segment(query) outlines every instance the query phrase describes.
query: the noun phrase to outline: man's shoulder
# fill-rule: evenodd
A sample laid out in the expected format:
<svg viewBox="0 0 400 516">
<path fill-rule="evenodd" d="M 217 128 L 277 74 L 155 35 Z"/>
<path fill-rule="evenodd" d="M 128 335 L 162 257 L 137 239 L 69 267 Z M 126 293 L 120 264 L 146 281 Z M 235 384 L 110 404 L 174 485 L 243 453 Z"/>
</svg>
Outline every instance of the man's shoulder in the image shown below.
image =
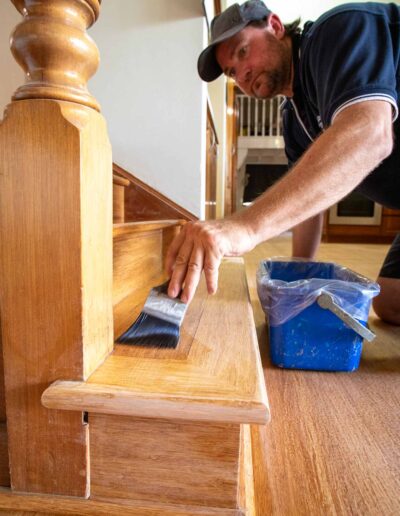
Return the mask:
<svg viewBox="0 0 400 516">
<path fill-rule="evenodd" d="M 305 28 L 305 32 L 308 37 L 312 36 L 320 28 L 326 27 L 332 21 L 342 22 L 345 17 L 347 23 L 352 20 L 359 22 L 362 15 L 384 18 L 389 23 L 400 23 L 400 6 L 393 3 L 363 2 L 358 3 L 348 3 L 337 6 L 327 11 L 318 18 L 315 22 L 306 24 Z"/>
</svg>

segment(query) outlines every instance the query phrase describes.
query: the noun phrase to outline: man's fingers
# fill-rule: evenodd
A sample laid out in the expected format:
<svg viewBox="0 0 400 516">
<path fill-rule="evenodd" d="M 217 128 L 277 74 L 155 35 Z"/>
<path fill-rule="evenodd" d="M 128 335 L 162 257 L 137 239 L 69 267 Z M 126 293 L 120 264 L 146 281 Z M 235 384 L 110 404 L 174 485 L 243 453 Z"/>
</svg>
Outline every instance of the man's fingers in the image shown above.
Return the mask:
<svg viewBox="0 0 400 516">
<path fill-rule="evenodd" d="M 183 285 L 187 270 L 188 263 L 192 253 L 193 245 L 193 240 L 185 240 L 181 246 L 175 260 L 175 263 L 173 267 L 170 282 L 169 281 L 168 295 L 172 297 L 177 297 L 181 291 Z"/>
<path fill-rule="evenodd" d="M 204 268 L 206 282 L 208 291 L 211 295 L 216 292 L 218 283 L 218 269 L 224 252 L 222 251 L 223 247 L 219 244 L 224 241 L 220 234 L 216 238 L 216 231 L 221 233 L 220 229 L 216 224 L 204 223 L 189 224 L 185 225 L 181 232 L 173 241 L 168 251 L 166 259 L 166 268 L 168 273 L 171 277 L 168 290 L 168 295 L 172 297 L 178 297 L 183 285 L 183 290 L 181 296 L 182 301 L 188 303 L 192 300 L 200 279 L 201 273 Z"/>
<path fill-rule="evenodd" d="M 202 246 L 195 246 L 192 251 L 187 267 L 187 271 L 186 276 L 184 280 L 184 288 L 182 293 L 181 300 L 186 303 L 190 303 L 193 297 L 197 287 L 200 280 L 201 274 L 203 267 L 204 251 Z"/>
<path fill-rule="evenodd" d="M 180 232 L 173 240 L 169 247 L 166 255 L 165 264 L 165 268 L 168 275 L 171 276 L 175 262 L 176 258 L 183 243 L 185 239 L 185 231 L 183 227 Z"/>
<path fill-rule="evenodd" d="M 213 295 L 217 291 L 219 266 L 221 262 L 222 256 L 218 256 L 211 252 L 208 252 L 205 257 L 204 262 L 204 271 L 208 293 Z"/>
</svg>

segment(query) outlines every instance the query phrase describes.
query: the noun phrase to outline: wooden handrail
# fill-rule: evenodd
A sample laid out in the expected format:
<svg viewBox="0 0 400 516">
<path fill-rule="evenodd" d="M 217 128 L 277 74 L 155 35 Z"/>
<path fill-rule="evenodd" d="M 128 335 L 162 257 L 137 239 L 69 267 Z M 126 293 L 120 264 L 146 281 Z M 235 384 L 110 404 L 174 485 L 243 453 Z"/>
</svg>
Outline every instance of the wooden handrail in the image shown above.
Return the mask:
<svg viewBox="0 0 400 516">
<path fill-rule="evenodd" d="M 199 218 L 138 178 L 115 163 L 113 165 L 114 177 L 120 179 L 115 179 L 114 184 L 122 187 L 121 181 L 128 181 L 128 184 L 124 183 L 124 198 L 115 199 L 119 206 L 117 218 L 113 217 L 115 222 L 121 222 L 144 221 L 166 219 L 182 219 L 188 221 L 195 221 Z M 123 203 L 123 210 L 120 204 Z"/>
</svg>

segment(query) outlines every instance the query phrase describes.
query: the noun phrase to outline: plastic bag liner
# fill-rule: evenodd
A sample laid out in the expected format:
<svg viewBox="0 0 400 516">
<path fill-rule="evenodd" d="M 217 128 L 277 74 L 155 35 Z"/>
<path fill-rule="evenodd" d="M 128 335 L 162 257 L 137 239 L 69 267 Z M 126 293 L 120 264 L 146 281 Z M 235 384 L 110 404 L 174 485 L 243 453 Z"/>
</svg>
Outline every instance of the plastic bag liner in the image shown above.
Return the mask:
<svg viewBox="0 0 400 516">
<path fill-rule="evenodd" d="M 278 326 L 290 320 L 315 302 L 319 295 L 323 293 L 328 293 L 338 305 L 356 319 L 367 321 L 371 299 L 379 294 L 380 288 L 378 284 L 343 266 L 327 262 L 316 262 L 299 259 L 291 259 L 276 257 L 261 262 L 257 272 L 257 290 L 262 307 L 268 319 L 270 326 Z"/>
</svg>

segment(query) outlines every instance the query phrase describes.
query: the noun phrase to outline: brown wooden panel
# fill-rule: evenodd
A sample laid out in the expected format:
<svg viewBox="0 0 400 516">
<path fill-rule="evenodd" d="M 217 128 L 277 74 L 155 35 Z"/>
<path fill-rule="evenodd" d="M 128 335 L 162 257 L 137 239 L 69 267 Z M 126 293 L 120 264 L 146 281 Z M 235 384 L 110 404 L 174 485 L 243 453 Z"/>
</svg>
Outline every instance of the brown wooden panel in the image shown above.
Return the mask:
<svg viewBox="0 0 400 516">
<path fill-rule="evenodd" d="M 6 416 L 5 395 L 4 372 L 3 349 L 2 345 L 1 316 L 0 312 L 0 422 L 6 422 Z"/>
<path fill-rule="evenodd" d="M 240 425 L 206 424 L 186 423 L 174 421 L 98 415 L 90 413 L 89 417 L 90 433 L 91 477 L 91 498 L 96 498 L 145 500 L 169 503 L 218 507 L 237 508 L 240 429 Z"/>
<path fill-rule="evenodd" d="M 393 236 L 398 232 L 400 232 L 400 215 L 384 215 L 382 221 L 382 229 L 383 233 L 393 235 Z"/>
<path fill-rule="evenodd" d="M 348 225 L 328 224 L 329 231 L 329 235 L 345 235 L 354 236 L 354 237 L 367 235 L 372 236 L 380 236 L 380 226 L 356 225 Z"/>
<path fill-rule="evenodd" d="M 383 216 L 400 216 L 400 210 L 398 209 L 391 209 L 384 207 L 383 206 L 382 214 L 383 212 Z"/>
<path fill-rule="evenodd" d="M 218 141 L 216 131 L 209 106 L 207 106 L 207 118 L 206 141 L 206 177 L 205 214 L 207 220 L 216 218 L 217 185 L 217 163 Z"/>
<path fill-rule="evenodd" d="M 235 211 L 236 207 L 237 167 L 237 116 L 231 114 L 227 114 L 226 119 L 226 123 L 227 139 L 225 148 L 226 148 L 226 167 L 227 172 L 225 186 L 225 215 L 229 215 Z M 235 88 L 235 84 L 233 80 L 228 80 L 226 85 L 227 91 L 227 113 L 235 113 L 235 101 L 236 95 Z"/>
<path fill-rule="evenodd" d="M 164 262 L 167 249 L 173 237 L 180 229 L 181 221 L 167 221 L 155 223 L 141 222 L 114 226 L 113 267 L 113 295 L 114 317 L 114 333 L 116 338 L 128 328 L 139 314 L 151 288 L 167 280 L 164 270 Z"/>
<path fill-rule="evenodd" d="M 351 225 L 326 224 L 325 229 L 324 241 L 329 242 L 365 243 L 386 243 L 391 241 L 392 237 L 387 235 L 383 230 L 383 218 L 381 226 Z"/>
<path fill-rule="evenodd" d="M 151 282 L 163 272 L 162 255 L 162 230 L 155 230 L 155 231 L 136 234 L 126 234 L 114 238 L 113 253 L 113 305 L 115 306 L 131 293 L 135 290 L 139 290 L 144 287 L 150 288 L 154 286 Z"/>
<path fill-rule="evenodd" d="M 125 190 L 125 222 L 142 221 L 168 219 L 197 220 L 197 217 L 142 181 L 114 163 L 113 166 L 114 173 L 124 178 L 129 180 L 130 184 Z"/>
<path fill-rule="evenodd" d="M 7 417 L 12 483 L 15 490 L 86 496 L 86 430 L 81 413 L 49 411 L 41 405 L 40 398 L 47 386 L 58 378 L 84 379 L 112 349 L 112 287 L 111 154 L 104 121 L 101 115 L 92 109 L 54 101 L 34 100 L 12 103 L 0 128 L 0 159 L 4 173 L 0 177 L 0 237 L 7 245 L 1 247 L 1 284 L 2 334 L 6 389 Z"/>
<path fill-rule="evenodd" d="M 390 243 L 396 233 L 400 231 L 400 210 L 393 210 L 383 207 L 381 224 L 377 226 L 357 225 L 351 225 L 329 224 L 329 210 L 325 214 L 323 230 L 323 241 L 328 242 L 368 243 Z"/>
<path fill-rule="evenodd" d="M 6 423 L 0 423 L 0 486 L 9 487 L 10 485 L 9 457 L 8 450 L 8 440 Z"/>
<path fill-rule="evenodd" d="M 68 497 L 56 496 L 17 494 L 5 488 L 0 488 L 0 514 L 28 516 L 40 516 L 69 515 L 80 516 L 84 515 L 97 516 L 244 516 L 244 511 L 233 509 L 220 509 L 213 507 L 186 506 L 171 504 L 160 504 L 156 502 L 151 502 L 128 500 L 116 500 L 112 502 Z"/>
<path fill-rule="evenodd" d="M 125 187 L 117 184 L 113 184 L 113 223 L 124 223 L 125 219 Z"/>
</svg>

